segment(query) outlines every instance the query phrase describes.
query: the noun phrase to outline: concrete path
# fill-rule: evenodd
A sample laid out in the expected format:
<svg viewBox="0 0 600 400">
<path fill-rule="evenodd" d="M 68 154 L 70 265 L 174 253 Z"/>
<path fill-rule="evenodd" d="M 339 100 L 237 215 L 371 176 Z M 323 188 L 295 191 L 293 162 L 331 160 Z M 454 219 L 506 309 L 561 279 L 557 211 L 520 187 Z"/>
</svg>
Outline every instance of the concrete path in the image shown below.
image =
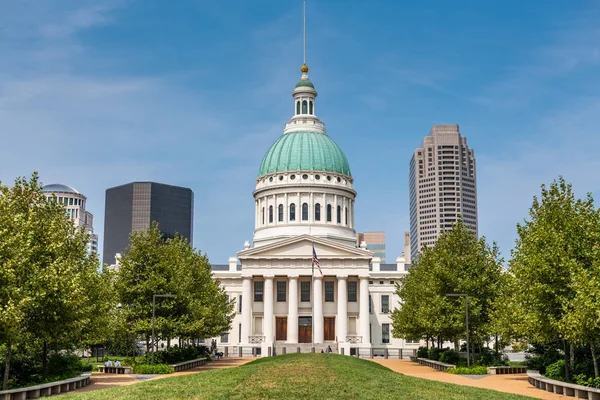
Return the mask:
<svg viewBox="0 0 600 400">
<path fill-rule="evenodd" d="M 126 375 L 108 374 L 97 372 L 92 373 L 91 383 L 86 387 L 67 393 L 73 393 L 86 392 L 104 389 L 117 386 L 123 386 L 130 385 L 145 381 L 159 379 L 169 378 L 175 376 L 185 375 L 199 373 L 216 369 L 230 368 L 245 364 L 256 358 L 232 358 L 208 362 L 207 365 L 198 367 L 184 371 L 171 374 L 161 375 L 138 375 L 130 374 Z"/>
<path fill-rule="evenodd" d="M 568 399 L 570 397 L 546 392 L 536 388 L 528 383 L 526 374 L 487 375 L 479 376 L 475 379 L 471 376 L 455 375 L 438 371 L 432 368 L 427 367 L 405 360 L 377 359 L 373 361 L 387 367 L 396 372 L 409 376 L 466 386 L 470 386 L 533 397 L 534 398 L 550 400 Z"/>
</svg>

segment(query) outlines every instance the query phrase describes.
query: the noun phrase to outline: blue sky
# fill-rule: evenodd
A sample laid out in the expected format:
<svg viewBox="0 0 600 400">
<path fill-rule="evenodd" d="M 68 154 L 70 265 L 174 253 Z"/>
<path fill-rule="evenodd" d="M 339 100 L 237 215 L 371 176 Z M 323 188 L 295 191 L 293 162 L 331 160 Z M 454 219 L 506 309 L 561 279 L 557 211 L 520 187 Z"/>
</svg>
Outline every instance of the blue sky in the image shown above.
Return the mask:
<svg viewBox="0 0 600 400">
<path fill-rule="evenodd" d="M 128 182 L 150 180 L 189 187 L 195 192 L 194 245 L 217 263 L 224 263 L 252 238 L 254 210 L 252 195 L 260 160 L 294 111 L 290 93 L 299 77 L 302 60 L 302 1 L 270 1 L 44 0 L 0 0 L 0 179 L 4 184 L 38 169 L 44 183 L 67 183 L 86 195 L 102 243 L 105 189 Z M 408 230 L 408 161 L 434 123 L 458 123 L 477 157 L 480 234 L 496 241 L 507 259 L 516 237 L 516 223 L 522 220 L 540 186 L 563 174 L 579 195 L 599 192 L 600 104 L 600 4 L 596 1 L 434 1 L 420 2 L 339 0 L 323 1 L 308 0 L 308 61 L 310 76 L 320 94 L 317 110 L 329 133 L 348 156 L 357 189 L 356 225 L 360 231 L 384 230 L 387 235 L 388 263 L 402 252 L 403 231 Z"/>
</svg>

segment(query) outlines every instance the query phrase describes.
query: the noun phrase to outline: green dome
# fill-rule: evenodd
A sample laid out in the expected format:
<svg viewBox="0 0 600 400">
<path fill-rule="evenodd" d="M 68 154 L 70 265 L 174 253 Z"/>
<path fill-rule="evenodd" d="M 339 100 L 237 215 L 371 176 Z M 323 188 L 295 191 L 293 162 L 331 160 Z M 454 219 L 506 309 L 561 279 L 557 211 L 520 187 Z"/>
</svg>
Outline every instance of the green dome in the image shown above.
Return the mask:
<svg viewBox="0 0 600 400">
<path fill-rule="evenodd" d="M 301 80 L 296 84 L 295 88 L 304 87 L 309 87 L 314 89 L 314 87 L 313 83 L 309 80 Z"/>
<path fill-rule="evenodd" d="M 330 137 L 323 133 L 304 131 L 298 131 L 285 134 L 278 138 L 276 142 L 272 145 L 264 157 L 261 164 L 259 172 L 259 176 L 271 173 L 290 171 L 328 171 L 351 176 L 349 164 L 346 157 L 340 148 Z"/>
</svg>

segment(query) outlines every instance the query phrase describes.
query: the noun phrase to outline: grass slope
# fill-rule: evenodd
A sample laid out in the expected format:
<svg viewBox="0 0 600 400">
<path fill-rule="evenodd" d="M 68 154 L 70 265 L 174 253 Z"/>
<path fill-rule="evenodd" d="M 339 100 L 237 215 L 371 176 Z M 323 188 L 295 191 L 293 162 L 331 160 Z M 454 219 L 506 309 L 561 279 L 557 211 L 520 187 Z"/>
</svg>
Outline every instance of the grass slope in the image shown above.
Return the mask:
<svg viewBox="0 0 600 400">
<path fill-rule="evenodd" d="M 405 376 L 394 372 L 376 363 L 351 357 L 329 354 L 291 354 L 270 358 L 263 358 L 235 368 L 209 371 L 203 373 L 180 376 L 139 383 L 134 385 L 65 396 L 70 400 L 119 399 L 145 400 L 162 399 L 412 399 L 418 400 L 431 399 L 459 400 L 478 399 L 494 400 L 499 399 L 530 399 L 526 397 L 469 387 L 453 385 Z"/>
</svg>

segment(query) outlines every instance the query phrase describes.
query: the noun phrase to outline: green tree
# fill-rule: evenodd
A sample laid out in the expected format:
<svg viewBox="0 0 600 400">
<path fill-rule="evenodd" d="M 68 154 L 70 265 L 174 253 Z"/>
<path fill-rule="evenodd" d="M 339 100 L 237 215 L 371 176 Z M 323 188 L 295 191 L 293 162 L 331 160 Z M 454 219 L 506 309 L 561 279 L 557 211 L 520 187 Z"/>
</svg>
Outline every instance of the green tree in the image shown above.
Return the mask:
<svg viewBox="0 0 600 400">
<path fill-rule="evenodd" d="M 458 343 L 458 339 L 465 335 L 465 312 L 464 299 L 446 297 L 450 293 L 460 293 L 469 295 L 469 329 L 473 344 L 482 344 L 493 332 L 491 325 L 492 302 L 500 289 L 502 270 L 502 262 L 496 245 L 488 245 L 483 237 L 479 239 L 459 220 L 450 230 L 441 235 L 433 248 L 425 250 L 421 253 L 406 277 L 401 280 L 397 292 L 402 304 L 392 315 L 394 335 L 398 337 L 408 337 L 437 336 L 442 340 L 448 339 Z"/>
<path fill-rule="evenodd" d="M 0 339 L 6 348 L 3 387 L 7 387 L 10 370 L 11 351 L 21 338 L 28 336 L 43 342 L 44 377 L 47 370 L 48 343 L 53 348 L 70 347 L 78 341 L 83 330 L 89 321 L 89 316 L 85 314 L 89 307 L 89 285 L 97 280 L 97 257 L 87 255 L 86 247 L 89 237 L 80 229 L 75 229 L 62 204 L 52 201 L 47 201 L 38 180 L 38 176 L 35 172 L 29 181 L 25 178 L 17 178 L 13 187 L 0 186 L 0 311 Z"/>
<path fill-rule="evenodd" d="M 510 271 L 514 278 L 514 301 L 520 309 L 520 316 L 516 326 L 520 335 L 528 338 L 530 342 L 548 344 L 574 337 L 574 329 L 563 329 L 569 324 L 565 321 L 573 319 L 569 315 L 574 308 L 578 308 L 577 289 L 577 276 L 582 277 L 591 272 L 594 264 L 598 259 L 599 244 L 598 213 L 594 206 L 592 197 L 589 193 L 584 199 L 576 199 L 571 186 L 560 177 L 548 186 L 542 185 L 540 197 L 535 196 L 529 212 L 529 219 L 517 225 L 518 236 L 509 266 Z M 566 378 L 569 378 L 569 366 L 574 359 L 574 341 L 570 340 L 570 358 L 565 351 Z"/>
<path fill-rule="evenodd" d="M 176 297 L 157 299 L 155 325 L 158 339 L 166 339 L 170 344 L 170 339 L 177 337 L 181 339 L 210 337 L 228 331 L 233 317 L 233 306 L 223 288 L 212 277 L 211 267 L 206 257 L 195 251 L 185 239 L 177 235 L 173 238 L 164 238 L 156 223 L 150 229 L 132 234 L 129 248 L 121 259 L 116 278 L 115 288 L 119 303 L 123 304 L 125 323 L 133 336 L 141 337 L 146 341 L 147 349 L 151 348 L 152 314 L 152 302 L 154 294 L 172 294 Z"/>
</svg>

